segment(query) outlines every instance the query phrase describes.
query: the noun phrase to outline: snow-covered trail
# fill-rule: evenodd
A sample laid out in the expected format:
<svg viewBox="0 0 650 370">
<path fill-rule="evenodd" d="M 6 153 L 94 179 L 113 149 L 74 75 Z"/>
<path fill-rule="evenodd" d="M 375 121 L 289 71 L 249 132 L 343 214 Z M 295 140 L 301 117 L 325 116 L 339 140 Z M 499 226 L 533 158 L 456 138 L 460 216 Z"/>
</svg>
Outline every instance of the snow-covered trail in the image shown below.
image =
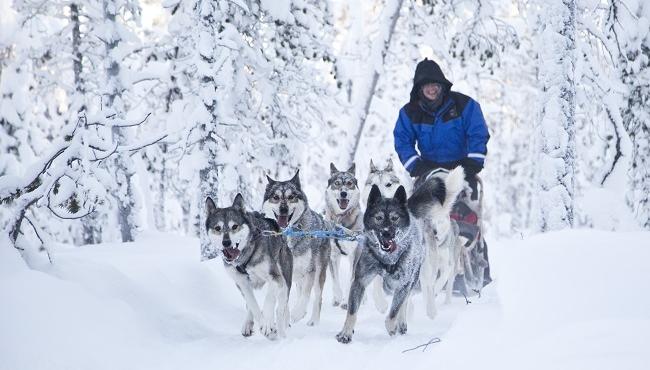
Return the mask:
<svg viewBox="0 0 650 370">
<path fill-rule="evenodd" d="M 459 297 L 450 305 L 440 307 L 439 317 L 434 322 L 425 318 L 420 297 L 414 299 L 415 310 L 406 336 L 391 338 L 385 332 L 383 318 L 369 301 L 362 307 L 352 344 L 342 345 L 333 338 L 342 325 L 346 312 L 331 305 L 331 291 L 328 283 L 322 320 L 318 327 L 307 327 L 304 320 L 291 328 L 287 339 L 271 342 L 259 335 L 244 339 L 239 333 L 244 316 L 243 301 L 219 261 L 199 262 L 197 240 L 166 234 L 145 235 L 133 244 L 110 244 L 79 248 L 60 247 L 53 253 L 54 265 L 40 265 L 37 271 L 28 269 L 13 250 L 0 247 L 0 363 L 1 370 L 72 369 L 217 369 L 235 368 L 278 369 L 306 367 L 312 369 L 352 368 L 358 369 L 397 368 L 448 369 L 478 367 L 483 368 L 649 369 L 650 365 L 650 297 L 645 296 L 650 277 L 647 265 L 650 255 L 650 233 L 609 233 L 590 230 L 543 235 L 524 240 L 491 244 L 491 260 L 498 280 L 468 305 Z M 424 351 L 401 352 L 430 340 L 436 336 L 443 340 Z"/>
</svg>

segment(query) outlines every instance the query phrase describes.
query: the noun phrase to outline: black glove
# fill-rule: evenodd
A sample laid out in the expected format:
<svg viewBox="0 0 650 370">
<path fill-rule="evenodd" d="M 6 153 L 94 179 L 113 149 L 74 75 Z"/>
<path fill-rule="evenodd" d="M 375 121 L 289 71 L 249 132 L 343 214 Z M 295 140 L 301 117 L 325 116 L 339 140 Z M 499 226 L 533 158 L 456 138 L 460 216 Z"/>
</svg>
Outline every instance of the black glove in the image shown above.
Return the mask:
<svg viewBox="0 0 650 370">
<path fill-rule="evenodd" d="M 465 179 L 469 185 L 472 190 L 471 199 L 476 201 L 478 198 L 478 191 L 476 175 L 483 169 L 483 165 L 481 163 L 470 158 L 465 158 L 461 161 L 461 165 L 464 169 L 465 173 Z"/>
<path fill-rule="evenodd" d="M 423 175 L 431 169 L 430 164 L 426 161 L 420 158 L 417 158 L 412 169 L 409 173 L 411 177 L 419 177 Z"/>
<path fill-rule="evenodd" d="M 468 182 L 470 179 L 474 179 L 476 175 L 477 174 L 483 169 L 483 165 L 481 163 L 470 158 L 463 158 L 460 163 L 463 168 L 464 168 L 466 181 L 467 180 Z"/>
</svg>

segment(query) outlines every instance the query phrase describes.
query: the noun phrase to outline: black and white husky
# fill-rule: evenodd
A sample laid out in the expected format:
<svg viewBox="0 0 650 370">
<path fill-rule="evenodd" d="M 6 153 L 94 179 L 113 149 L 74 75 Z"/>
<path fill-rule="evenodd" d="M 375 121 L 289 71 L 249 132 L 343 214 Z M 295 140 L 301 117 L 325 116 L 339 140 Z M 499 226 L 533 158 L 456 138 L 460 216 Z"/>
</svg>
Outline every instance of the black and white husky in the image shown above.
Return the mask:
<svg viewBox="0 0 650 370">
<path fill-rule="evenodd" d="M 346 320 L 342 330 L 336 337 L 340 343 L 350 343 L 354 329 L 358 309 L 366 287 L 377 275 L 382 277 L 384 291 L 392 296 L 392 301 L 385 323 L 388 335 L 403 334 L 407 333 L 407 324 L 406 320 L 408 299 L 413 289 L 420 285 L 420 275 L 427 253 L 428 246 L 426 225 L 424 219 L 432 216 L 436 219 L 449 217 L 444 204 L 450 198 L 452 203 L 457 195 L 455 182 L 459 180 L 462 186 L 463 176 L 462 168 L 453 171 L 445 180 L 435 177 L 429 179 L 408 199 L 404 188 L 400 185 L 392 198 L 385 198 L 376 185 L 372 187 L 368 200 L 368 206 L 364 215 L 364 239 L 354 271 L 354 276 L 348 300 L 348 308 Z"/>
<path fill-rule="evenodd" d="M 393 195 L 398 187 L 401 185 L 400 180 L 394 168 L 392 159 L 388 158 L 386 165 L 383 169 L 376 166 L 371 158 L 370 163 L 370 171 L 365 183 L 362 199 L 367 201 L 372 186 L 375 185 L 379 188 L 381 194 L 385 197 L 389 197 Z M 388 300 L 387 300 L 382 287 L 381 279 L 377 278 L 373 283 L 373 300 L 378 311 L 384 314 L 388 308 Z"/>
<path fill-rule="evenodd" d="M 352 231 L 363 231 L 363 215 L 360 204 L 360 191 L 355 174 L 355 163 L 346 171 L 339 171 L 332 162 L 330 168 L 330 176 L 325 194 L 325 215 L 327 220 L 335 224 L 340 225 Z M 340 262 L 343 256 L 349 263 L 350 271 L 353 271 L 354 260 L 358 242 L 332 239 L 330 243 L 331 247 L 330 268 L 332 279 L 334 306 L 340 306 L 347 310 L 347 297 L 349 290 L 349 279 L 341 282 L 340 267 Z"/>
<path fill-rule="evenodd" d="M 284 239 L 279 236 L 266 236 L 261 233 L 266 230 L 279 230 L 275 221 L 263 218 L 260 214 L 246 211 L 242 195 L 238 193 L 231 207 L 217 208 L 213 200 L 208 197 L 205 204 L 206 212 L 205 228 L 210 241 L 221 253 L 227 273 L 231 276 L 244 298 L 247 309 L 247 316 L 242 328 L 242 336 L 251 336 L 255 327 L 269 339 L 275 339 L 277 335 L 284 336 L 289 324 L 288 300 L 292 281 L 292 255 Z M 267 290 L 263 308 L 259 307 L 253 291 L 261 288 L 267 284 Z"/>
<path fill-rule="evenodd" d="M 385 323 L 387 331 L 391 336 L 397 333 L 405 334 L 407 330 L 406 315 L 408 299 L 419 278 L 419 272 L 425 253 L 417 223 L 413 221 L 408 208 L 406 192 L 403 186 L 399 186 L 392 198 L 384 198 L 377 186 L 373 185 L 368 198 L 368 205 L 364 217 L 364 232 L 365 238 L 355 267 L 354 276 L 349 294 L 347 315 L 343 329 L 336 337 L 340 343 L 350 343 L 354 330 L 357 313 L 367 285 L 377 276 L 382 276 L 384 290 L 393 296 L 392 303 Z"/>
<path fill-rule="evenodd" d="M 425 258 L 420 275 L 421 288 L 425 299 L 427 316 L 432 319 L 436 316 L 436 295 L 446 288 L 446 303 L 451 300 L 454 281 L 459 271 L 460 257 L 462 250 L 458 226 L 454 220 L 450 219 L 450 214 L 458 196 L 465 186 L 463 167 L 458 167 L 450 172 L 443 170 L 432 171 L 415 191 L 409 200 L 409 207 L 413 214 L 421 220 L 423 234 L 426 246 Z"/>
<path fill-rule="evenodd" d="M 293 281 L 295 285 L 293 292 L 298 295 L 296 304 L 291 311 L 291 321 L 296 322 L 302 319 L 306 314 L 312 287 L 314 292 L 314 297 L 312 313 L 307 325 L 312 326 L 319 323 L 322 304 L 322 292 L 325 281 L 330 254 L 330 245 L 328 240 L 297 236 L 287 236 L 287 242 L 293 256 Z M 298 171 L 293 178 L 287 181 L 277 181 L 267 176 L 268 182 L 263 199 L 263 210 L 266 215 L 275 219 L 281 228 L 291 227 L 301 231 L 326 230 L 326 224 L 322 216 L 310 209 L 306 195 L 302 190 Z"/>
</svg>

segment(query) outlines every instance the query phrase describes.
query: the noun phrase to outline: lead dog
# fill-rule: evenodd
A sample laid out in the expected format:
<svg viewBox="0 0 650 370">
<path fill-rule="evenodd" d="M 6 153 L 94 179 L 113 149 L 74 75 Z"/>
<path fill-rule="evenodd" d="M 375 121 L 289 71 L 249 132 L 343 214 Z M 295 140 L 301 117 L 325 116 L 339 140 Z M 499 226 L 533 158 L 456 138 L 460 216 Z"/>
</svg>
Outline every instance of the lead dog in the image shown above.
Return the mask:
<svg viewBox="0 0 650 370">
<path fill-rule="evenodd" d="M 354 231 L 363 231 L 363 215 L 360 204 L 360 192 L 355 174 L 355 163 L 346 171 L 339 171 L 333 163 L 330 163 L 330 176 L 325 194 L 325 216 L 328 221 Z M 343 256 L 348 262 L 352 273 L 358 242 L 350 241 L 331 239 L 331 245 L 330 270 L 331 274 L 334 300 L 333 304 L 347 310 L 347 296 L 349 292 L 349 283 L 346 279 L 343 283 L 343 289 L 341 289 L 340 272 L 340 263 Z"/>
<path fill-rule="evenodd" d="M 292 291 L 298 295 L 297 303 L 291 311 L 291 321 L 296 322 L 302 319 L 306 314 L 312 287 L 314 292 L 313 307 L 311 317 L 307 324 L 313 326 L 319 323 L 322 303 L 322 295 L 330 254 L 330 245 L 328 239 L 320 239 L 298 236 L 287 236 L 287 242 L 293 256 L 293 282 L 297 285 Z M 263 210 L 266 215 L 274 218 L 282 229 L 290 227 L 305 231 L 326 229 L 326 225 L 321 215 L 310 209 L 306 195 L 302 190 L 298 170 L 292 179 L 285 181 L 277 181 L 267 176 L 268 182 L 264 195 Z"/>
<path fill-rule="evenodd" d="M 406 191 L 401 185 L 392 198 L 384 198 L 377 186 L 373 185 L 368 200 L 368 207 L 364 216 L 364 239 L 359 257 L 356 263 L 353 280 L 349 295 L 347 315 L 343 328 L 336 338 L 340 343 L 349 343 L 353 335 L 357 313 L 367 285 L 377 276 L 381 276 L 384 290 L 393 296 L 391 306 L 385 324 L 388 334 L 392 336 L 398 333 L 405 334 L 407 330 L 406 315 L 406 304 L 411 291 L 417 283 L 420 269 L 424 256 L 424 246 L 421 240 L 421 234 L 408 209 Z"/>
<path fill-rule="evenodd" d="M 246 337 L 252 335 L 255 324 L 260 332 L 270 339 L 275 339 L 278 333 L 283 337 L 289 323 L 288 301 L 292 279 L 292 256 L 284 239 L 278 236 L 262 236 L 263 231 L 279 231 L 278 226 L 273 220 L 265 219 L 259 213 L 246 212 L 242 195 L 238 193 L 231 207 L 217 208 L 210 196 L 206 200 L 206 219 L 205 226 L 209 240 L 221 253 L 227 273 L 231 276 L 246 302 L 247 316 L 242 328 L 242 335 Z M 268 286 L 263 308 L 261 310 L 253 293 L 254 289 L 261 289 L 264 285 Z M 277 310 L 277 321 L 275 316 Z"/>
</svg>

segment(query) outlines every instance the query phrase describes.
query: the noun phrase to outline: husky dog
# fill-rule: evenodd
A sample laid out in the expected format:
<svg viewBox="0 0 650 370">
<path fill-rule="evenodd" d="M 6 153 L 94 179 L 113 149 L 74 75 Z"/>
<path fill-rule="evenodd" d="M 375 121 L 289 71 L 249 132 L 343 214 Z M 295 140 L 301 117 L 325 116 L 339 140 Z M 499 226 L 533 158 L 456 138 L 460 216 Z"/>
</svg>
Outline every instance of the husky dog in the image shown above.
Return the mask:
<svg viewBox="0 0 650 370">
<path fill-rule="evenodd" d="M 356 321 L 356 316 L 367 285 L 378 275 L 382 277 L 384 290 L 393 295 L 392 302 L 385 324 L 389 335 L 405 334 L 407 330 L 406 315 L 406 308 L 409 295 L 418 282 L 419 272 L 425 253 L 419 226 L 412 218 L 408 209 L 406 192 L 403 186 L 399 186 L 392 198 L 384 198 L 377 186 L 373 185 L 368 200 L 368 207 L 364 216 L 364 233 L 365 237 L 355 268 L 353 281 L 349 294 L 347 316 L 343 329 L 336 337 L 340 343 L 350 343 Z"/>
<path fill-rule="evenodd" d="M 450 302 L 455 278 L 459 271 L 460 258 L 462 250 L 458 226 L 454 220 L 450 219 L 450 214 L 458 196 L 464 188 L 464 172 L 461 166 L 449 172 L 441 169 L 430 172 L 424 181 L 418 186 L 409 200 L 409 208 L 415 216 L 422 220 L 422 227 L 426 248 L 425 259 L 421 269 L 420 278 L 422 291 L 425 298 L 427 316 L 432 319 L 436 316 L 436 309 L 435 302 L 436 296 L 446 285 L 446 303 Z"/>
<path fill-rule="evenodd" d="M 363 231 L 363 214 L 360 207 L 360 192 L 355 175 L 355 163 L 346 171 L 339 171 L 332 162 L 330 168 L 330 176 L 325 196 L 326 205 L 325 214 L 327 220 L 353 231 Z M 334 307 L 340 304 L 343 309 L 347 309 L 346 299 L 350 284 L 344 281 L 344 290 L 341 289 L 340 274 L 339 270 L 341 257 L 346 255 L 352 272 L 358 242 L 331 239 L 331 245 L 330 270 L 332 277 L 334 301 Z"/>
<path fill-rule="evenodd" d="M 372 158 L 370 161 L 370 172 L 366 181 L 364 189 L 363 199 L 368 199 L 369 193 L 373 185 L 377 185 L 383 197 L 389 197 L 393 195 L 395 191 L 400 185 L 400 180 L 394 170 L 392 159 L 388 158 L 386 166 L 383 170 L 374 165 Z M 382 287 L 381 279 L 377 278 L 373 284 L 373 296 L 375 305 L 378 311 L 384 314 L 388 308 L 388 303 Z"/>
<path fill-rule="evenodd" d="M 372 159 L 370 161 L 370 172 L 366 181 L 363 196 L 364 201 L 368 199 L 369 193 L 373 185 L 377 185 L 381 193 L 384 197 L 389 197 L 393 195 L 400 184 L 400 180 L 394 169 L 392 159 L 388 158 L 386 166 L 383 170 L 375 166 Z"/>
<path fill-rule="evenodd" d="M 210 196 L 206 200 L 206 231 L 209 239 L 221 252 L 226 270 L 235 282 L 245 301 L 248 313 L 242 328 L 242 335 L 246 337 L 251 336 L 255 325 L 268 339 L 275 339 L 277 335 L 284 336 L 289 323 L 288 299 L 292 280 L 293 259 L 285 240 L 279 236 L 262 236 L 262 230 L 279 230 L 276 223 L 272 220 L 263 218 L 259 213 L 246 212 L 242 195 L 238 193 L 231 207 L 217 208 Z M 264 305 L 261 311 L 254 294 L 254 289 L 259 289 L 268 284 Z M 277 323 L 274 318 L 277 310 Z"/>
<path fill-rule="evenodd" d="M 330 256 L 330 247 L 328 239 L 317 239 L 306 237 L 294 237 L 290 236 L 286 239 L 293 256 L 293 280 L 296 284 L 294 291 L 299 295 L 296 305 L 291 312 L 291 321 L 296 322 L 302 319 L 306 314 L 312 286 L 314 290 L 314 299 L 312 313 L 308 326 L 319 324 L 322 301 L 322 291 L 326 276 L 326 271 Z M 287 181 L 277 181 L 267 176 L 268 182 L 263 199 L 263 210 L 266 215 L 273 217 L 281 228 L 291 227 L 301 230 L 326 230 L 326 225 L 321 215 L 310 209 L 305 193 L 301 190 L 298 170 L 293 178 Z"/>
</svg>

